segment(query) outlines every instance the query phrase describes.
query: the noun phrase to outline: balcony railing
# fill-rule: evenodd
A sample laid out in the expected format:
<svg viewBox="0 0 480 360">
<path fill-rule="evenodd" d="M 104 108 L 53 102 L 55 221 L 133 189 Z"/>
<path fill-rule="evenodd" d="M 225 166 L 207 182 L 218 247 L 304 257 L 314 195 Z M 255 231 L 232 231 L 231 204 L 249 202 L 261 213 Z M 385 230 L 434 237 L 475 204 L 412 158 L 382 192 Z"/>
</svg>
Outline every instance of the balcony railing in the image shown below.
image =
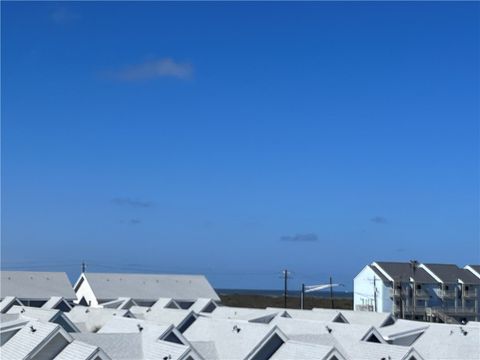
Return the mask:
<svg viewBox="0 0 480 360">
<path fill-rule="evenodd" d="M 456 295 L 455 291 L 449 290 L 440 290 L 438 294 L 440 295 L 438 296 L 444 299 L 453 299 L 457 296 Z"/>
<path fill-rule="evenodd" d="M 422 289 L 416 289 L 415 292 L 415 297 L 418 299 L 429 299 L 430 297 L 429 293 L 426 291 Z"/>
<path fill-rule="evenodd" d="M 355 310 L 358 311 L 366 311 L 373 312 L 374 310 L 374 306 L 372 305 L 356 305 Z"/>
<path fill-rule="evenodd" d="M 399 289 L 395 288 L 396 289 L 390 289 L 390 292 L 391 296 L 395 296 L 395 297 L 403 295 L 404 291 L 401 290 L 403 289 Z"/>
<path fill-rule="evenodd" d="M 476 298 L 477 294 L 472 290 L 467 290 L 469 291 L 464 291 L 462 295 L 464 298 L 468 299 L 472 299 Z"/>
<path fill-rule="evenodd" d="M 464 307 L 458 306 L 460 307 L 447 306 L 449 307 L 432 307 L 426 308 L 427 315 L 428 314 L 433 314 L 437 312 L 442 312 L 446 314 L 453 315 L 475 314 L 475 308 L 473 307 Z"/>
</svg>

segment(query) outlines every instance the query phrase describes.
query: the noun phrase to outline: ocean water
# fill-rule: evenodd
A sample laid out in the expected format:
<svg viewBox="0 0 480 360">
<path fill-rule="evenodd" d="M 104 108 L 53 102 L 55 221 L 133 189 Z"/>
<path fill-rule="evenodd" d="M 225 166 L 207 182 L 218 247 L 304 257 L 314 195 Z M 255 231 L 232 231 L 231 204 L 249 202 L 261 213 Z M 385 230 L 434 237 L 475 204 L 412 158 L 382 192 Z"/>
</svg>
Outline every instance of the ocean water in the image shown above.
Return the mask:
<svg viewBox="0 0 480 360">
<path fill-rule="evenodd" d="M 273 290 L 251 289 L 215 289 L 218 294 L 225 295 L 239 294 L 242 295 L 251 295 L 274 296 L 283 296 L 283 290 Z M 334 298 L 349 298 L 353 299 L 353 292 L 347 291 L 333 291 Z M 318 291 L 320 292 L 308 293 L 307 292 L 306 296 L 311 297 L 330 298 L 330 291 Z M 299 297 L 301 292 L 297 290 L 292 290 L 288 292 L 288 296 Z"/>
</svg>

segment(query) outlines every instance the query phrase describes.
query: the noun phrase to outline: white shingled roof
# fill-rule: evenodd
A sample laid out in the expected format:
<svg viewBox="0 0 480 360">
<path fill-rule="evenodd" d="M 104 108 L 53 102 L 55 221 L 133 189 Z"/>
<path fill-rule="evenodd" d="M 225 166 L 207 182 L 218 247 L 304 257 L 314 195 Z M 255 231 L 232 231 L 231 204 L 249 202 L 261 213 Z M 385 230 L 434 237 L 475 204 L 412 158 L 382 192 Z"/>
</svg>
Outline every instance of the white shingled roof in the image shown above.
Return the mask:
<svg viewBox="0 0 480 360">
<path fill-rule="evenodd" d="M 43 346 L 59 332 L 70 342 L 73 339 L 65 332 L 64 332 L 60 326 L 52 323 L 45 323 L 37 321 L 31 321 L 24 326 L 8 341 L 1 347 L 1 358 L 7 360 L 27 359 L 31 354 L 35 352 Z"/>
<path fill-rule="evenodd" d="M 181 308 L 173 299 L 169 298 L 160 298 L 150 307 L 153 308 L 175 308 L 179 309 Z"/>
<path fill-rule="evenodd" d="M 190 347 L 188 346 L 160 340 L 156 341 L 144 341 L 144 360 L 159 359 L 178 360 L 186 358 L 190 352 Z"/>
<path fill-rule="evenodd" d="M 39 300 L 47 300 L 54 296 L 59 296 L 69 300 L 75 300 L 76 296 L 65 272 L 39 272 L 17 271 L 1 271 L 0 293 L 2 297 L 10 296 L 14 296 L 20 299 Z"/>
<path fill-rule="evenodd" d="M 196 316 L 194 312 L 190 310 L 176 309 L 158 308 L 142 315 L 138 315 L 138 319 L 139 318 L 153 322 L 160 325 L 173 325 L 177 327 L 182 325 L 188 319 L 193 316 Z"/>
<path fill-rule="evenodd" d="M 91 360 L 96 358 L 94 357 L 100 355 L 102 360 L 107 360 L 111 359 L 96 346 L 87 344 L 77 340 L 75 340 L 66 347 L 57 355 L 54 360 Z"/>
<path fill-rule="evenodd" d="M 71 307 L 62 297 L 58 296 L 53 296 L 44 304 L 43 304 L 41 308 L 44 309 L 55 309 L 60 303 L 64 302 L 64 304 L 67 308 L 71 309 Z"/>
<path fill-rule="evenodd" d="M 134 306 L 138 306 L 137 305 L 133 299 L 129 298 L 120 298 L 106 302 L 100 304 L 101 307 L 105 308 L 118 309 L 122 309 L 127 310 Z"/>
<path fill-rule="evenodd" d="M 327 314 L 336 314 L 340 312 L 342 315 L 350 324 L 367 325 L 378 327 L 385 326 L 388 322 L 393 321 L 392 315 L 388 313 L 384 313 L 363 311 L 358 311 L 342 309 L 332 309 L 314 308 L 313 311 L 315 312 Z"/>
<path fill-rule="evenodd" d="M 16 297 L 12 296 L 6 296 L 0 303 L 0 313 L 3 314 L 7 312 L 12 306 L 17 305 L 22 305 L 22 304 Z"/>
<path fill-rule="evenodd" d="M 337 358 L 342 360 L 346 358 L 339 354 L 337 349 L 334 346 L 305 343 L 289 340 L 280 347 L 273 355 L 269 360 L 280 360 L 305 359 L 326 360 L 330 359 L 334 352 Z"/>
<path fill-rule="evenodd" d="M 75 339 L 91 345 L 99 347 L 113 360 L 143 360 L 142 334 L 135 334 L 130 333 L 126 334 L 117 333 L 119 334 L 79 333 L 75 333 L 71 335 Z"/>
<path fill-rule="evenodd" d="M 170 360 L 183 360 L 190 354 L 191 350 L 189 346 L 158 340 L 154 340 L 151 336 L 146 337 L 141 333 L 78 333 L 72 334 L 74 338 L 83 342 L 99 347 L 113 360 L 145 360 L 162 359 L 166 358 Z"/>
<path fill-rule="evenodd" d="M 480 328 L 480 322 L 476 321 L 470 321 L 465 325 L 468 327 L 473 327 Z"/>
<path fill-rule="evenodd" d="M 171 298 L 179 300 L 189 300 L 194 301 L 199 298 L 210 298 L 219 301 L 220 299 L 204 275 L 179 275 L 157 274 L 132 274 L 98 273 L 86 273 L 81 275 L 86 277 L 97 299 L 104 300 L 111 300 L 123 297 L 128 297 L 137 300 L 156 301 L 160 298 Z"/>
<path fill-rule="evenodd" d="M 204 311 L 211 307 L 213 308 L 213 310 L 217 307 L 218 307 L 212 299 L 204 298 L 200 298 L 195 301 L 195 302 L 189 309 L 195 312 L 195 313 L 199 313 Z"/>
<path fill-rule="evenodd" d="M 116 309 L 100 308 L 96 308 L 81 306 L 75 306 L 71 311 L 65 314 L 73 323 L 77 324 L 83 324 L 83 328 L 89 331 L 96 331 L 102 327 L 109 320 L 114 317 L 126 317 L 130 316 L 130 312 L 128 310 Z"/>
<path fill-rule="evenodd" d="M 264 318 L 268 317 L 273 318 L 278 314 L 286 311 L 283 309 L 265 309 L 245 308 L 237 307 L 219 306 L 211 313 L 201 315 L 207 316 L 212 318 L 225 319 L 232 319 L 253 321 L 260 318 Z"/>
<path fill-rule="evenodd" d="M 184 333 L 185 338 L 195 346 L 199 342 L 211 342 L 205 347 L 200 346 L 196 348 L 202 356 L 210 358 L 214 353 L 218 355 L 219 360 L 228 359 L 232 360 L 237 359 L 244 359 L 255 351 L 262 342 L 274 332 L 281 334 L 281 336 L 287 338 L 275 327 L 262 324 L 256 324 L 241 320 L 234 320 L 218 319 L 203 317 L 199 317 Z M 201 353 L 206 350 L 209 353 Z M 215 351 L 212 349 L 213 344 Z"/>
<path fill-rule="evenodd" d="M 79 331 L 78 327 L 65 315 L 68 313 L 64 313 L 59 310 L 50 309 L 46 309 L 31 307 L 14 305 L 6 314 L 16 314 L 23 318 L 37 320 L 44 322 L 51 322 L 63 325 L 66 331 Z"/>
<path fill-rule="evenodd" d="M 116 317 L 108 320 L 102 328 L 97 333 L 138 333 L 142 332 L 143 334 L 148 333 L 152 333 L 157 338 L 161 338 L 167 333 L 173 329 L 173 325 L 162 325 L 149 321 L 138 319 Z"/>
<path fill-rule="evenodd" d="M 290 317 L 294 319 L 300 319 L 320 321 L 330 322 L 337 321 L 343 321 L 347 322 L 339 310 L 321 309 L 322 311 L 305 310 L 295 309 L 266 308 L 271 309 L 284 310 L 288 315 Z"/>
<path fill-rule="evenodd" d="M 466 360 L 473 359 L 478 360 L 480 357 L 480 328 L 471 326 L 471 327 L 459 325 L 441 324 L 431 324 L 428 328 L 415 342 L 412 346 L 426 359 L 459 359 Z"/>
<path fill-rule="evenodd" d="M 378 328 L 378 330 L 381 334 L 383 338 L 390 341 L 399 338 L 407 336 L 411 336 L 417 334 L 422 334 L 425 330 L 429 328 L 429 323 L 417 321 L 398 319 L 395 323 L 391 325 Z"/>
</svg>

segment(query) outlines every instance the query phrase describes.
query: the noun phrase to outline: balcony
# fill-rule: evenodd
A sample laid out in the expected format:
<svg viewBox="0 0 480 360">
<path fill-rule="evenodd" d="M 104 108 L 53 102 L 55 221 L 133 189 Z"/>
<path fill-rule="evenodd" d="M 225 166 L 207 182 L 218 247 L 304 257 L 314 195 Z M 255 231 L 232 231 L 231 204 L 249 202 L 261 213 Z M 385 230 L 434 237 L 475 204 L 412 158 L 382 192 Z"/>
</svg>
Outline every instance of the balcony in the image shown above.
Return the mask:
<svg viewBox="0 0 480 360">
<path fill-rule="evenodd" d="M 462 298 L 469 299 L 475 299 L 477 295 L 474 290 L 467 290 L 469 291 L 464 291 L 462 295 L 464 297 Z"/>
<path fill-rule="evenodd" d="M 433 313 L 438 312 L 442 312 L 449 315 L 474 315 L 475 313 L 475 308 L 473 307 L 464 307 L 458 306 L 460 307 L 447 306 L 449 307 L 436 307 L 430 308 Z"/>
<path fill-rule="evenodd" d="M 405 306 L 403 310 L 405 314 L 412 315 L 422 315 L 426 314 L 429 310 L 430 308 L 424 306 L 418 305 L 416 307 L 410 306 Z"/>
<path fill-rule="evenodd" d="M 430 297 L 429 293 L 426 291 L 422 289 L 416 289 L 415 291 L 415 295 L 416 299 L 421 300 L 425 299 L 429 299 Z"/>
<path fill-rule="evenodd" d="M 399 297 L 403 295 L 404 295 L 404 291 L 401 290 L 403 289 L 394 288 L 396 289 L 390 289 L 390 295 L 395 297 Z"/>
<path fill-rule="evenodd" d="M 439 297 L 443 299 L 454 299 L 456 296 L 456 294 L 454 290 L 440 290 L 438 294 Z"/>
</svg>

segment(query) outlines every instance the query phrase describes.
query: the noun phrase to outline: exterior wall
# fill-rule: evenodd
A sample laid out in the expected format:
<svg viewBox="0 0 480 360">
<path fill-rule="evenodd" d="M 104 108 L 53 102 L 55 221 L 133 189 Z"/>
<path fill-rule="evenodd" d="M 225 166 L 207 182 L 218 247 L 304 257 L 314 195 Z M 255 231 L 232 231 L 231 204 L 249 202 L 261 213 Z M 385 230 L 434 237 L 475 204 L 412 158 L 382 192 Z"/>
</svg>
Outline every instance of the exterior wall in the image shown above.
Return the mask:
<svg viewBox="0 0 480 360">
<path fill-rule="evenodd" d="M 354 279 L 354 310 L 365 310 L 374 311 L 375 305 L 374 278 L 375 280 L 375 285 L 377 289 L 377 312 L 391 312 L 392 308 L 392 301 L 390 298 L 390 289 L 374 271 L 369 266 L 365 266 L 362 270 Z"/>
<path fill-rule="evenodd" d="M 393 312 L 393 310 L 392 289 L 390 285 L 387 286 L 385 283 L 380 280 L 381 281 L 377 281 L 377 289 L 378 293 L 377 298 L 377 303 L 378 301 L 377 308 L 378 312 L 382 312 L 391 313 Z"/>
<path fill-rule="evenodd" d="M 82 276 L 83 277 L 83 281 L 76 291 L 75 290 L 77 297 L 77 302 L 78 302 L 84 297 L 90 307 L 100 307 L 98 301 L 89 284 L 87 278 L 83 273 L 77 282 L 81 280 Z"/>
</svg>

